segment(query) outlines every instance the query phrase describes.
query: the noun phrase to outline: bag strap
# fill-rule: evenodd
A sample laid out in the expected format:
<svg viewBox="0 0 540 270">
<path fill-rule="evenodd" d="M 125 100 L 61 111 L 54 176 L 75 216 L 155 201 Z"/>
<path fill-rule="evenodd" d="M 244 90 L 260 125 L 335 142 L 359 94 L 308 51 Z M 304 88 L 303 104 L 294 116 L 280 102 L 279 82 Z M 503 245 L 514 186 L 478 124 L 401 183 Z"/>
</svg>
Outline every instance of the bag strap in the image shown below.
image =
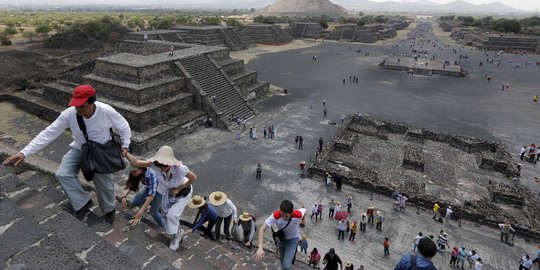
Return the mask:
<svg viewBox="0 0 540 270">
<path fill-rule="evenodd" d="M 287 228 L 290 223 L 292 220 L 292 216 L 291 216 L 287 224 L 284 228 L 280 229 L 277 231 L 275 232 L 282 231 L 286 228 Z"/>
<path fill-rule="evenodd" d="M 417 258 L 415 255 L 410 255 L 410 261 L 411 265 L 410 270 L 416 270 Z"/>
<path fill-rule="evenodd" d="M 81 116 L 78 112 L 76 115 L 77 119 L 77 122 L 80 129 L 83 133 L 85 140 L 88 141 L 88 136 L 86 128 L 82 115 Z"/>
</svg>

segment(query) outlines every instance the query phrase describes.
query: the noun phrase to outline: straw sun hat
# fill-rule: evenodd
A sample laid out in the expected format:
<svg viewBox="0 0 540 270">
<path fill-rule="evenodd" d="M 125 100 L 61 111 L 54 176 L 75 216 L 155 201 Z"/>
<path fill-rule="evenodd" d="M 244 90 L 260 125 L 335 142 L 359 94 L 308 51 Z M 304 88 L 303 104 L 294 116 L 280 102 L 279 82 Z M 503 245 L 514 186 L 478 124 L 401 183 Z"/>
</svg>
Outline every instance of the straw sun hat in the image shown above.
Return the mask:
<svg viewBox="0 0 540 270">
<path fill-rule="evenodd" d="M 351 261 L 347 261 L 345 266 L 347 267 L 351 267 L 352 263 Z"/>
<path fill-rule="evenodd" d="M 170 146 L 162 146 L 156 153 L 153 157 L 149 158 L 150 161 L 156 161 L 162 164 L 168 165 L 169 166 L 173 166 L 182 164 L 183 163 L 179 160 L 175 158 L 173 150 Z"/>
<path fill-rule="evenodd" d="M 220 191 L 214 191 L 216 192 L 212 192 L 209 197 L 210 203 L 215 206 L 219 206 L 223 204 L 227 201 L 227 195 L 224 193 Z"/>
<path fill-rule="evenodd" d="M 240 215 L 239 219 L 243 221 L 249 221 L 253 218 L 251 216 L 248 212 L 244 212 Z"/>
<path fill-rule="evenodd" d="M 189 207 L 194 209 L 199 208 L 205 204 L 206 202 L 201 196 L 197 195 L 196 194 L 188 204 Z"/>
</svg>

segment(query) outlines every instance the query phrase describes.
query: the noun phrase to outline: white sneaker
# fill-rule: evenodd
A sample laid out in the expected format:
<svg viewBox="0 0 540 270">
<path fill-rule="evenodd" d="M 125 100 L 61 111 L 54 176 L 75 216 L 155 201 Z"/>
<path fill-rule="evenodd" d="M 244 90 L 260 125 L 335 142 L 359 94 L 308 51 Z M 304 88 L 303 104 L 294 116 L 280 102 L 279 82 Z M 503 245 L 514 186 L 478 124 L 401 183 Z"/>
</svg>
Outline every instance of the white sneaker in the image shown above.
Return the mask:
<svg viewBox="0 0 540 270">
<path fill-rule="evenodd" d="M 169 246 L 170 249 L 176 251 L 179 247 L 179 245 L 181 241 L 181 236 L 180 236 L 177 234 L 175 234 L 172 239 Z"/>
</svg>

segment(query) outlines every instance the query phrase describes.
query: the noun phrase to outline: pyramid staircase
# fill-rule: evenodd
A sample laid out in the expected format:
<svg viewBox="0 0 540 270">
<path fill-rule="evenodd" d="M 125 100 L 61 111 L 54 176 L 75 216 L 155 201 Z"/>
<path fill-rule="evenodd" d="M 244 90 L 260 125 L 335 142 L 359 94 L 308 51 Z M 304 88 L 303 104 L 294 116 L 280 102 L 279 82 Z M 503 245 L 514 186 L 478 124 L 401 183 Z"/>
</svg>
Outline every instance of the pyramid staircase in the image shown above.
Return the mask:
<svg viewBox="0 0 540 270">
<path fill-rule="evenodd" d="M 0 200 L 0 241 L 2 247 L 0 251 L 0 268 L 3 269 L 9 265 L 24 264 L 27 269 L 115 269 L 186 269 L 195 270 L 228 269 L 279 269 L 279 262 L 270 250 L 264 260 L 258 261 L 253 258 L 256 249 L 247 249 L 240 243 L 235 242 L 223 243 L 213 242 L 194 233 L 185 238 L 176 252 L 168 248 L 170 239 L 162 234 L 155 224 L 144 217 L 142 223 L 136 226 L 130 226 L 129 221 L 135 212 L 118 210 L 113 224 L 104 221 L 97 206 L 92 207 L 90 212 L 84 220 L 80 221 L 70 214 L 72 210 L 66 196 L 50 174 L 10 167 L 0 166 L 0 183 L 1 187 Z M 296 264 L 295 269 L 311 269 L 300 261 Z M 184 222 L 180 227 L 187 232 L 189 223 Z M 93 201 L 97 203 L 95 193 L 91 192 Z"/>
</svg>

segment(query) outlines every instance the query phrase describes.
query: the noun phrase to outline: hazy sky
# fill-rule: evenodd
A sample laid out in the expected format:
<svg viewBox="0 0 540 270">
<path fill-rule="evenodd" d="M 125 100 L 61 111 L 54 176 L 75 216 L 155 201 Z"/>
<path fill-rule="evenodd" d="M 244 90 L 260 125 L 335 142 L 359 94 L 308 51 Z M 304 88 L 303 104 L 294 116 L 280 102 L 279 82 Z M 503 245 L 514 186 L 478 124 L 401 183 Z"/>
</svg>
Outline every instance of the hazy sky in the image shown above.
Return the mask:
<svg viewBox="0 0 540 270">
<path fill-rule="evenodd" d="M 81 3 L 86 4 L 90 3 L 97 4 L 138 4 L 145 3 L 143 4 L 160 3 L 173 3 L 178 4 L 187 3 L 191 4 L 198 3 L 206 3 L 213 2 L 226 3 L 230 0 L 50 0 L 46 1 L 40 0 L 0 0 L 0 4 L 4 3 L 13 4 L 42 4 L 46 3 L 53 4 L 72 4 Z M 499 2 L 512 7 L 524 10 L 535 11 L 540 11 L 540 0 L 464 0 L 474 4 L 480 4 L 494 2 Z M 234 0 L 234 2 L 244 2 L 248 7 L 250 2 L 266 2 L 271 3 L 278 0 Z M 380 2 L 387 1 L 418 1 L 416 0 L 369 0 L 372 1 Z M 454 0 L 429 0 L 431 1 L 441 3 L 447 3 Z M 339 2 L 339 0 L 330 0 L 334 2 Z"/>
</svg>

